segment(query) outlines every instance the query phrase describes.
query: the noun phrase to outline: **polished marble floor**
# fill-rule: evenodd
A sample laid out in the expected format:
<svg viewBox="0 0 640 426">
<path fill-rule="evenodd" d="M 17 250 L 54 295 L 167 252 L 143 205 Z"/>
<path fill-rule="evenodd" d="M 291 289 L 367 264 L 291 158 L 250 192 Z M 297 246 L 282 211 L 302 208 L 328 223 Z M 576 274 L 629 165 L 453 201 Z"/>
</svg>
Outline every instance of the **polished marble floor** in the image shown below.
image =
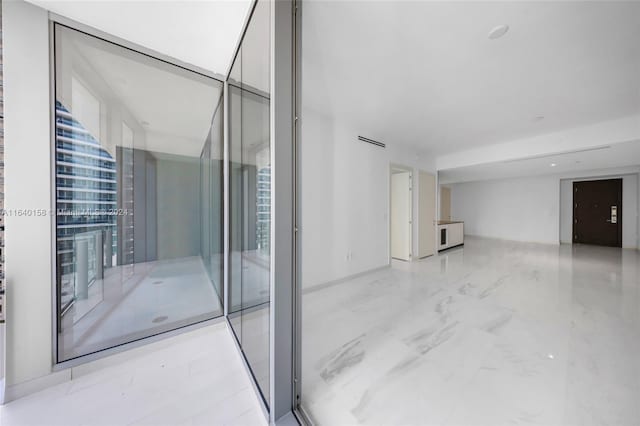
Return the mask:
<svg viewBox="0 0 640 426">
<path fill-rule="evenodd" d="M 147 425 L 151 426 L 218 425 L 256 426 L 267 424 L 257 397 L 228 328 L 224 321 L 207 327 L 135 349 L 129 353 L 124 353 L 77 368 L 73 380 L 0 406 L 0 425 L 5 426 L 94 426 Z"/>
<path fill-rule="evenodd" d="M 348 281 L 303 293 L 302 376 L 304 409 L 318 425 L 378 424 L 383 425 L 640 425 L 640 251 L 590 246 L 558 246 L 469 238 L 463 246 L 414 263 L 393 263 L 391 267 Z"/>
</svg>

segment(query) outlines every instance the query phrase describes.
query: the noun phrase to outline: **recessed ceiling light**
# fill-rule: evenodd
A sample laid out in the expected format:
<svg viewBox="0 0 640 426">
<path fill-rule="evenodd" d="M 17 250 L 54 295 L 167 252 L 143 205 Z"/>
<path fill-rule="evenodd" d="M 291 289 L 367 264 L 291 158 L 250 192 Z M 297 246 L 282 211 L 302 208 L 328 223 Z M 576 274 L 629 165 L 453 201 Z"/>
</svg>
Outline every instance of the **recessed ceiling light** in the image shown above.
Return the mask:
<svg viewBox="0 0 640 426">
<path fill-rule="evenodd" d="M 555 167 L 558 165 L 556 163 L 552 163 L 551 162 L 550 167 Z"/>
<path fill-rule="evenodd" d="M 545 117 L 543 116 L 535 116 L 533 120 L 534 122 L 538 122 L 544 120 Z"/>
<path fill-rule="evenodd" d="M 509 29 L 509 25 L 500 25 L 495 27 L 489 32 L 488 37 L 490 39 L 497 39 L 505 35 Z"/>
</svg>

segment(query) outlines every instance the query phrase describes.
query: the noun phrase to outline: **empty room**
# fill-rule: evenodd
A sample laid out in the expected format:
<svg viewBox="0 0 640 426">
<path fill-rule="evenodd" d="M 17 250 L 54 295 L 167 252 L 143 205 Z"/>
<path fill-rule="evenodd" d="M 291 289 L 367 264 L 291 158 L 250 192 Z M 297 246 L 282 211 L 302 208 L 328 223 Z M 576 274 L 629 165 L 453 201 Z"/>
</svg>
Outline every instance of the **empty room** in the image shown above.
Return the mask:
<svg viewBox="0 0 640 426">
<path fill-rule="evenodd" d="M 529 423 L 545 425 L 636 424 L 640 418 L 640 268 L 638 217 L 640 151 L 640 3 L 462 2 L 367 3 L 366 14 L 359 3 L 309 2 L 302 9 L 300 162 L 301 288 L 301 408 L 317 424 L 371 424 L 490 425 Z"/>
<path fill-rule="evenodd" d="M 401 426 L 640 426 L 640 1 L 216 0 L 3 0 L 0 11 L 0 426 L 238 425 Z"/>
</svg>

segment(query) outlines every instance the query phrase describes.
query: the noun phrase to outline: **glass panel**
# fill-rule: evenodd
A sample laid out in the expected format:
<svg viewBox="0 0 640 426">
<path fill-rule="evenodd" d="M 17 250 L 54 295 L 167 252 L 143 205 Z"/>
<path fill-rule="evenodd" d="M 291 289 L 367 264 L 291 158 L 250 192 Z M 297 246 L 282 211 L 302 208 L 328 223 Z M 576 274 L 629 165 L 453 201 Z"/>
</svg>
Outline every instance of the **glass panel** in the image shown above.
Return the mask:
<svg viewBox="0 0 640 426">
<path fill-rule="evenodd" d="M 63 361 L 218 316 L 222 314 L 222 83 L 215 80 L 57 24 L 55 32 L 57 248 L 58 330 L 58 361 Z"/>
<path fill-rule="evenodd" d="M 269 402 L 269 340 L 270 284 L 271 165 L 270 148 L 270 104 L 269 95 L 270 73 L 270 5 L 268 1 L 260 1 L 256 5 L 250 24 L 246 31 L 242 46 L 242 150 L 244 201 L 244 240 L 242 258 L 243 281 L 242 294 L 243 311 L 242 320 L 242 345 L 248 362 L 268 404 Z"/>
<path fill-rule="evenodd" d="M 230 321 L 249 365 L 268 405 L 269 379 L 269 341 L 271 210 L 270 101 L 269 97 L 270 73 L 270 6 L 268 1 L 259 1 L 256 6 L 231 72 L 229 83 L 230 191 L 230 245 L 231 249 L 230 270 Z"/>
<path fill-rule="evenodd" d="M 242 308 L 242 268 L 241 264 L 242 220 L 242 208 L 241 204 L 242 194 L 241 190 L 242 184 L 242 158 L 241 151 L 242 147 L 241 98 L 241 77 L 242 59 L 240 47 L 228 79 L 228 114 L 229 162 L 229 266 L 229 311 L 228 318 L 239 343 L 242 342 L 241 312 Z"/>
</svg>

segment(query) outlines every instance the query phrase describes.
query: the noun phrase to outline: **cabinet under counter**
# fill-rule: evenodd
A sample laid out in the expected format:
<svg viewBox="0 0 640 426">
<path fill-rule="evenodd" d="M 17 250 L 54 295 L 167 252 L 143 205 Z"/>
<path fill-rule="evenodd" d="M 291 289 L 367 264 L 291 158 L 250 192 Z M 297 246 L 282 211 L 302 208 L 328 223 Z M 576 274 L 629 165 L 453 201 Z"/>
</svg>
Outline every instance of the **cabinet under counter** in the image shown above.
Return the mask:
<svg viewBox="0 0 640 426">
<path fill-rule="evenodd" d="M 438 251 L 441 251 L 450 248 L 462 245 L 464 244 L 464 222 L 460 221 L 437 221 L 438 233 Z"/>
</svg>

